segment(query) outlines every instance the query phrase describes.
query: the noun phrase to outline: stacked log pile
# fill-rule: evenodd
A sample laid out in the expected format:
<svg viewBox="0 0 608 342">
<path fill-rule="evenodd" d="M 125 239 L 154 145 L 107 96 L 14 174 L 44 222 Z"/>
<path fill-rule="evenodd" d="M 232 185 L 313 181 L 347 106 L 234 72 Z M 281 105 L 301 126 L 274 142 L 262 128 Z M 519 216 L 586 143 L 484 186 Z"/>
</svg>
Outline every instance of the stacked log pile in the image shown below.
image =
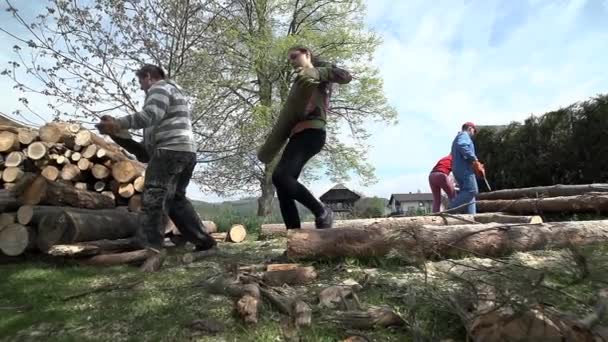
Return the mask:
<svg viewBox="0 0 608 342">
<path fill-rule="evenodd" d="M 145 165 L 133 159 L 119 146 L 74 123 L 52 122 L 37 129 L 11 126 L 0 126 L 0 218 L 0 253 L 10 256 L 18 256 L 29 250 L 38 250 L 55 256 L 88 257 L 111 254 L 116 255 L 96 259 L 103 260 L 94 264 L 136 263 L 145 258 L 147 254 L 139 249 L 133 238 L 138 226 L 137 212 L 142 208 L 141 194 L 144 185 Z M 246 234 L 244 227 L 224 236 L 222 240 L 242 241 Z M 211 233 L 218 232 L 214 222 L 205 221 L 205 228 Z M 170 219 L 166 231 L 170 235 L 178 233 Z"/>
</svg>

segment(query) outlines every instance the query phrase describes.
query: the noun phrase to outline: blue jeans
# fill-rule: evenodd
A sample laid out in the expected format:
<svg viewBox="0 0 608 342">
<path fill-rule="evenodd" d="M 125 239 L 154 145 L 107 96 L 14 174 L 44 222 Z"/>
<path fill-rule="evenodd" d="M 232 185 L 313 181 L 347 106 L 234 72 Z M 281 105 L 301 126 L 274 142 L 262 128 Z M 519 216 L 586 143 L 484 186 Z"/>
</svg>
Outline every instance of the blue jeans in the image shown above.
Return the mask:
<svg viewBox="0 0 608 342">
<path fill-rule="evenodd" d="M 471 203 L 467 206 L 457 211 L 462 212 L 466 214 L 476 214 L 476 210 L 475 197 L 478 192 L 478 188 L 475 174 L 471 173 L 472 174 L 459 175 L 454 173 L 455 178 L 460 188 L 456 196 L 452 201 L 449 208 L 453 208 L 469 203 Z"/>
</svg>

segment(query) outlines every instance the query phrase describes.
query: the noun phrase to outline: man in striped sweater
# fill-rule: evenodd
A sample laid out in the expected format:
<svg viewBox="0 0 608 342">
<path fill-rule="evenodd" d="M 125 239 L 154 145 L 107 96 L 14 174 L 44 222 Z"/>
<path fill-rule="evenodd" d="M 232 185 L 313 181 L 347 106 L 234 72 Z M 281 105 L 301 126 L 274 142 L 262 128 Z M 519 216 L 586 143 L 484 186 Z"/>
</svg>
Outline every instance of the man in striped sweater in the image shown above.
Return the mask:
<svg viewBox="0 0 608 342">
<path fill-rule="evenodd" d="M 139 148 L 135 155 L 143 162 L 148 162 L 143 195 L 143 204 L 138 235 L 143 247 L 155 252 L 154 261 L 146 262 L 142 268 L 145 271 L 155 271 L 159 269 L 164 258 L 162 247 L 164 230 L 168 215 L 185 238 L 195 245 L 197 250 L 205 250 L 213 248 L 216 244 L 213 238 L 204 231 L 202 222 L 185 194 L 196 164 L 196 148 L 191 125 L 191 114 L 184 93 L 176 84 L 166 79 L 164 71 L 159 67 L 152 65 L 144 65 L 136 74 L 142 89 L 146 94 L 145 102 L 142 111 L 116 119 L 105 115 L 97 126 L 101 133 L 108 134 L 120 143 L 122 135 L 123 144 L 127 139 L 121 134 L 129 129 L 143 129 L 144 133 L 143 148 Z M 137 146 L 131 142 L 130 146 Z"/>
</svg>

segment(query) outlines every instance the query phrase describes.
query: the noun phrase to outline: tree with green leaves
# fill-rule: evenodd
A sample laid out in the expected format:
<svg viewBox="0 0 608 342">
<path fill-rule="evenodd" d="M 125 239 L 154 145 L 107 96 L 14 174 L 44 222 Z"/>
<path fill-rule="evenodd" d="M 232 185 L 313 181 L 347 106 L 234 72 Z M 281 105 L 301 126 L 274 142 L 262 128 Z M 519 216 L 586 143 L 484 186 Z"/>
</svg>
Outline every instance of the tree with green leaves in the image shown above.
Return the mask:
<svg viewBox="0 0 608 342">
<path fill-rule="evenodd" d="M 180 1 L 158 0 L 95 0 L 82 1 L 48 0 L 48 6 L 34 19 L 28 21 L 10 1 L 5 1 L 16 22 L 0 25 L 0 30 L 14 38 L 17 58 L 2 73 L 13 80 L 18 88 L 26 92 L 33 92 L 57 99 L 51 106 L 54 116 L 85 121 L 109 113 L 117 114 L 137 111 L 139 104 L 135 99 L 138 90 L 133 71 L 144 62 L 152 62 L 159 65 L 188 92 L 193 108 L 193 121 L 201 164 L 195 178 L 202 189 L 223 196 L 248 193 L 259 193 L 258 215 L 264 216 L 270 212 L 274 191 L 271 180 L 276 160 L 265 165 L 257 161 L 255 152 L 270 129 L 289 90 L 292 74 L 286 59 L 286 52 L 291 45 L 306 45 L 323 58 L 348 69 L 356 78 L 350 85 L 335 90 L 329 117 L 328 142 L 324 152 L 304 170 L 303 179 L 313 180 L 321 175 L 313 170 L 322 170 L 334 180 L 344 180 L 354 173 L 365 182 L 374 182 L 374 169 L 365 160 L 369 134 L 366 124 L 374 121 L 394 123 L 398 114 L 387 104 L 378 71 L 369 64 L 381 40 L 364 27 L 365 8 L 362 0 L 188 0 Z M 27 35 L 19 35 L 14 27 L 26 28 Z M 22 78 L 25 72 L 35 82 L 27 82 Z M 28 100 L 24 95 L 21 100 L 27 108 Z"/>
</svg>

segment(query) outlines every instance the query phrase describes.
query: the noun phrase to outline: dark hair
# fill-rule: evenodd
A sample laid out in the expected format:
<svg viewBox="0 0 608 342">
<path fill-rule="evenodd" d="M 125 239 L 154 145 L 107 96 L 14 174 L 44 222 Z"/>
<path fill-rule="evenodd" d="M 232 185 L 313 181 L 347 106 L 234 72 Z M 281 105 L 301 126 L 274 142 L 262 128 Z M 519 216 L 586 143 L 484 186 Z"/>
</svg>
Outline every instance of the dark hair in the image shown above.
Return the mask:
<svg viewBox="0 0 608 342">
<path fill-rule="evenodd" d="M 470 128 L 474 128 L 475 131 L 477 131 L 477 130 L 476 126 L 470 123 L 466 123 L 462 125 L 462 131 L 464 131 Z"/>
<path fill-rule="evenodd" d="M 304 46 L 298 45 L 292 47 L 287 51 L 299 51 L 303 53 L 309 53 L 311 57 L 311 61 L 314 67 L 336 67 L 336 65 L 332 63 L 328 62 L 322 60 L 317 56 L 308 48 Z"/>
<path fill-rule="evenodd" d="M 165 73 L 162 69 L 161 67 L 155 65 L 149 64 L 144 64 L 140 69 L 136 71 L 136 76 L 142 78 L 146 77 L 148 74 L 151 78 L 156 79 L 165 79 L 166 77 Z"/>
</svg>

